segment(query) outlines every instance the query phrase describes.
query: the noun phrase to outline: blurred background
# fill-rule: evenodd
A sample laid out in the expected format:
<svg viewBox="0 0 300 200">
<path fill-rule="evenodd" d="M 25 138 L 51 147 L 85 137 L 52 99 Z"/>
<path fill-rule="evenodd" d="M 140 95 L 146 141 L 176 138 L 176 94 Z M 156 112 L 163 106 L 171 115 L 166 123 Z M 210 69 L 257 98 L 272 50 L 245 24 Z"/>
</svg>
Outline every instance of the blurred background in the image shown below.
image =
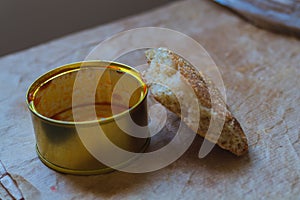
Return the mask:
<svg viewBox="0 0 300 200">
<path fill-rule="evenodd" d="M 0 22 L 1 26 L 0 31 L 0 56 L 31 47 L 44 42 L 81 30 L 89 28 L 116 20 L 128 16 L 137 14 L 166 4 L 175 0 L 172 0 L 94 0 L 25 0 L 0 0 Z"/>
</svg>

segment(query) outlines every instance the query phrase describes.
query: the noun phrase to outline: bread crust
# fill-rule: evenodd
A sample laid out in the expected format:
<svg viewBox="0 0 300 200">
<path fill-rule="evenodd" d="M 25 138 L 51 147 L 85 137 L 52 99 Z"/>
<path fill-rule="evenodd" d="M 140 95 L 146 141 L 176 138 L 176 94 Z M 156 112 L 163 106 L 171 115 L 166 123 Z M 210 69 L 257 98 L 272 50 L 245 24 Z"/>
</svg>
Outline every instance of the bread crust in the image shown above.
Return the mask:
<svg viewBox="0 0 300 200">
<path fill-rule="evenodd" d="M 203 137 L 205 137 L 208 129 L 210 120 L 212 116 L 212 112 L 215 113 L 216 117 L 221 119 L 225 117 L 225 122 L 221 134 L 212 135 L 212 137 L 208 136 L 205 138 L 210 141 L 218 144 L 222 148 L 229 151 L 238 156 L 245 154 L 248 150 L 248 145 L 246 136 L 241 126 L 228 109 L 220 93 L 217 88 L 215 88 L 211 81 L 200 72 L 199 72 L 190 64 L 182 58 L 168 49 L 162 48 L 152 49 L 145 52 L 148 62 L 150 65 L 149 69 L 143 74 L 143 76 L 150 89 L 151 93 L 156 100 L 180 117 L 181 117 L 181 111 L 180 106 L 176 99 L 166 88 L 164 89 L 160 88 L 160 91 L 165 89 L 165 92 L 156 92 L 155 87 L 159 87 L 149 83 L 155 79 L 156 74 L 151 71 L 151 64 L 158 66 L 166 64 L 167 65 L 171 65 L 172 68 L 180 72 L 181 78 L 186 80 L 195 92 L 199 103 L 200 121 L 198 128 L 197 133 Z M 210 96 L 211 93 L 213 97 L 213 108 Z M 164 59 L 171 61 L 165 63 Z M 160 60 L 155 56 L 161 56 Z"/>
</svg>

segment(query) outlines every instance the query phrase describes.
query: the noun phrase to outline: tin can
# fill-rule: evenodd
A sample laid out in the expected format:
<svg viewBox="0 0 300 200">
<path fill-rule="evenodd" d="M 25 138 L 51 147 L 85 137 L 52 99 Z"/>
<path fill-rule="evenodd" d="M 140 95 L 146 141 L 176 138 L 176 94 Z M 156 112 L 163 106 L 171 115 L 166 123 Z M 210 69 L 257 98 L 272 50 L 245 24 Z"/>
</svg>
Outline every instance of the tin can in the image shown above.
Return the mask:
<svg viewBox="0 0 300 200">
<path fill-rule="evenodd" d="M 107 166 L 94 157 L 86 147 L 79 136 L 77 127 L 83 127 L 87 134 L 94 130 L 94 126 L 100 126 L 104 131 L 106 136 L 113 144 L 126 151 L 139 153 L 145 151 L 150 141 L 150 137 L 137 137 L 130 135 L 120 128 L 117 121 L 121 121 L 126 124 L 128 120 L 133 120 L 136 124 L 146 127 L 148 123 L 147 108 L 147 98 L 148 90 L 146 85 L 142 80 L 139 73 L 133 68 L 123 64 L 115 62 L 101 61 L 85 61 L 65 65 L 48 72 L 37 79 L 29 88 L 27 94 L 27 103 L 30 110 L 34 128 L 36 141 L 36 150 L 39 157 L 42 162 L 49 167 L 57 171 L 65 173 L 83 175 L 99 174 L 109 172 L 113 170 L 112 168 Z M 82 81 L 81 90 L 74 91 L 74 86 L 75 82 L 78 78 Z M 90 91 L 91 85 L 95 79 L 100 79 L 97 83 L 95 91 Z M 121 102 L 126 95 L 130 95 L 129 102 Z M 112 110 L 112 99 L 116 99 L 114 104 L 117 109 Z M 76 92 L 77 103 L 74 106 L 74 92 Z M 74 112 L 83 113 L 75 119 Z M 120 81 L 123 83 L 119 89 L 115 89 Z M 122 165 L 134 158 L 129 159 L 117 165 Z M 132 86 L 135 88 L 133 92 L 128 92 Z M 144 129 L 143 135 L 148 134 L 147 129 Z M 89 100 L 88 96 L 93 97 L 94 102 Z M 129 115 L 131 119 L 127 119 Z"/>
</svg>

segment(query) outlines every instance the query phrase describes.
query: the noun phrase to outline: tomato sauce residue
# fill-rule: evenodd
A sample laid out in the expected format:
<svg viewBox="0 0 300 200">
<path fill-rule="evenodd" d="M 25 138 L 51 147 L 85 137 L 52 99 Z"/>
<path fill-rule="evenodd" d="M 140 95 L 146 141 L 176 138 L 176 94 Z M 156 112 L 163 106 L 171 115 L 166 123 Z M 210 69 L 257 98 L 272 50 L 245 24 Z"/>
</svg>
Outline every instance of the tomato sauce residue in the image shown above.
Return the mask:
<svg viewBox="0 0 300 200">
<path fill-rule="evenodd" d="M 56 186 L 52 186 L 50 187 L 51 191 L 56 192 L 57 191 L 57 187 Z"/>
<path fill-rule="evenodd" d="M 28 102 L 29 102 L 33 101 L 34 97 L 34 92 L 32 92 L 28 94 Z"/>
</svg>

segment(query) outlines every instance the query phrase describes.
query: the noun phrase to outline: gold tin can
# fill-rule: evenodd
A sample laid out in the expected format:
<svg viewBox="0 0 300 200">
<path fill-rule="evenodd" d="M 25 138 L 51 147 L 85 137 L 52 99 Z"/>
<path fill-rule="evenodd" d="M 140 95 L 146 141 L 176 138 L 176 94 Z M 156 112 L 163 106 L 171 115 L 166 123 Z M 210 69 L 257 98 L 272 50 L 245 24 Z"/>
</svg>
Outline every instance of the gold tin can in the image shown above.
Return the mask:
<svg viewBox="0 0 300 200">
<path fill-rule="evenodd" d="M 117 62 L 97 61 L 84 61 L 65 65 L 55 69 L 39 77 L 29 88 L 27 95 L 27 102 L 31 115 L 35 132 L 37 153 L 42 162 L 49 167 L 57 171 L 65 173 L 83 175 L 99 174 L 109 172 L 115 170 L 99 161 L 90 153 L 81 140 L 78 134 L 76 126 L 82 126 L 88 135 L 94 126 L 100 126 L 105 132 L 106 137 L 115 145 L 124 150 L 137 153 L 144 152 L 150 141 L 150 137 L 136 137 L 128 134 L 119 127 L 116 121 L 120 120 L 125 123 L 129 114 L 134 122 L 141 126 L 147 126 L 148 122 L 147 109 L 147 98 L 148 90 L 146 85 L 142 80 L 139 73 L 134 69 L 126 65 Z M 84 90 L 75 91 L 79 100 L 75 106 L 72 101 L 74 85 L 76 78 L 80 71 L 80 80 L 84 80 Z M 123 95 L 129 94 L 126 90 L 131 87 L 136 88 L 130 97 L 129 103 L 123 106 L 121 100 Z M 98 78 L 95 94 L 89 94 L 89 83 Z M 125 86 L 122 91 L 112 92 L 118 81 L 122 80 Z M 111 110 L 112 98 L 116 98 L 118 104 L 116 111 Z M 80 113 L 84 113 L 81 118 L 74 120 L 74 109 Z M 94 102 L 86 102 L 85 95 L 94 95 Z M 130 159 L 117 165 L 123 165 L 135 158 Z M 97 114 L 89 116 L 89 112 L 92 111 Z M 97 77 L 100 73 L 102 78 Z"/>
</svg>

